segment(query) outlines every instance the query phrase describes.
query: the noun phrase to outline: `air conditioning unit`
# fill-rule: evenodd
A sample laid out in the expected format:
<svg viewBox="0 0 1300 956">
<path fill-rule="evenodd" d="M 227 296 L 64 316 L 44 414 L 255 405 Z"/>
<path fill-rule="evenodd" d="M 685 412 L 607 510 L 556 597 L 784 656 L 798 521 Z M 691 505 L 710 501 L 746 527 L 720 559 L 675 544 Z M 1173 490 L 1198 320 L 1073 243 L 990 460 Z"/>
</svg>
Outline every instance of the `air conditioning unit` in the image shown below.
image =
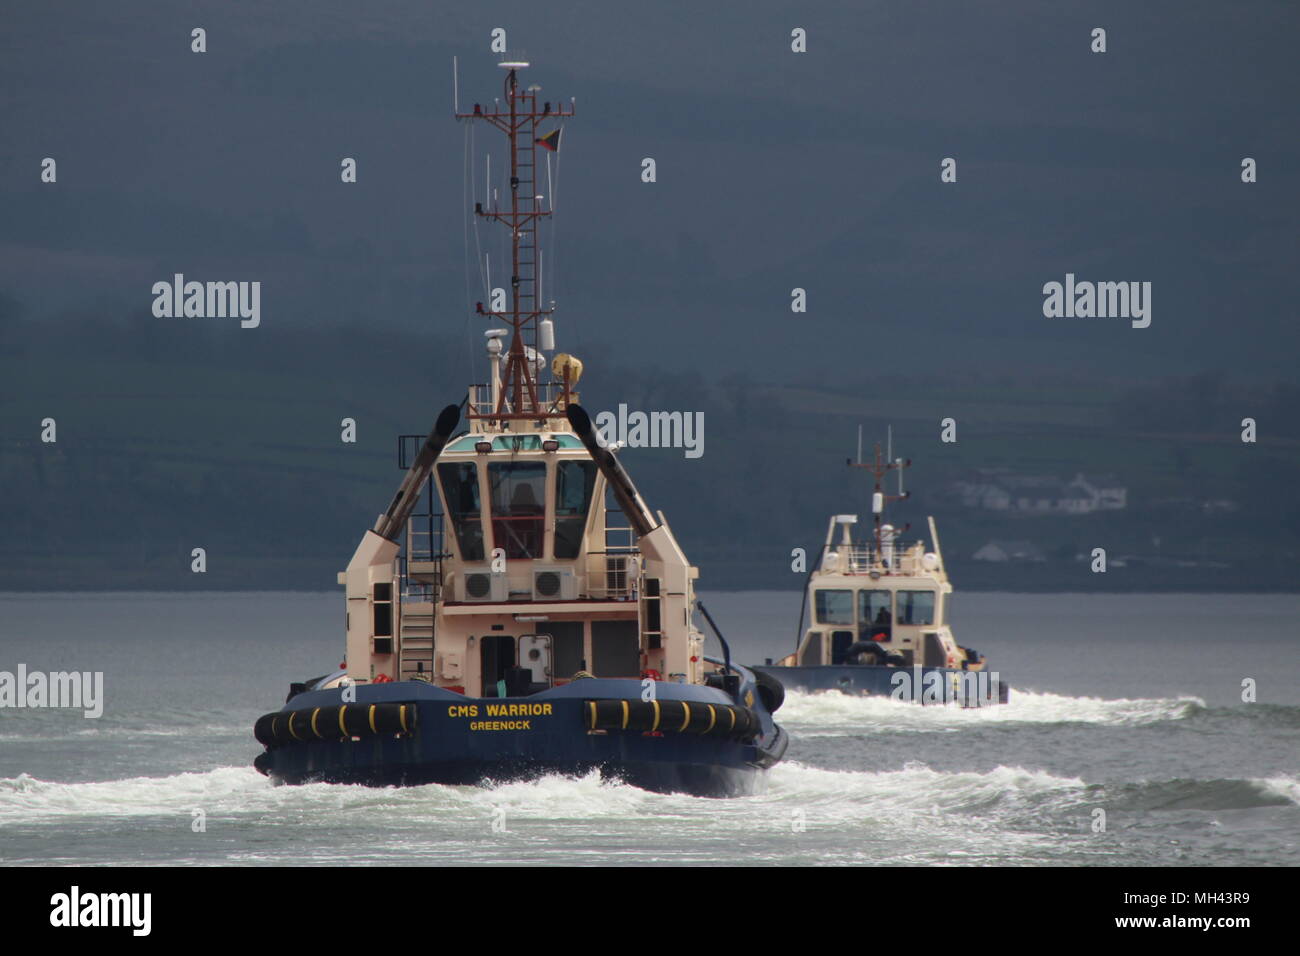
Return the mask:
<svg viewBox="0 0 1300 956">
<path fill-rule="evenodd" d="M 507 600 L 508 581 L 505 574 L 492 574 L 489 568 L 480 570 L 466 569 L 462 574 L 459 590 L 460 599 L 465 602 L 480 603 L 501 603 Z"/>
<path fill-rule="evenodd" d="M 541 568 L 534 567 L 532 595 L 534 601 L 562 601 L 575 600 L 577 596 L 577 582 L 572 568 L 567 567 Z"/>
</svg>

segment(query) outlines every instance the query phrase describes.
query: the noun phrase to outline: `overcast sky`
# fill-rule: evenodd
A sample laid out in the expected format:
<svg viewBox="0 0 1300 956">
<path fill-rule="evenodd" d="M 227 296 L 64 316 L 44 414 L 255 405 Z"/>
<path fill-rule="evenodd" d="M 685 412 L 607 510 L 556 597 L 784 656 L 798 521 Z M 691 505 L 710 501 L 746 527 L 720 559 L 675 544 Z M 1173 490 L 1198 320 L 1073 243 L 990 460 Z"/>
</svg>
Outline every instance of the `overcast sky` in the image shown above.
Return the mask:
<svg viewBox="0 0 1300 956">
<path fill-rule="evenodd" d="M 149 317 L 151 284 L 179 272 L 198 280 L 261 280 L 264 327 L 361 320 L 383 327 L 481 331 L 467 315 L 464 227 L 464 127 L 450 119 L 452 56 L 459 57 L 462 103 L 498 96 L 501 78 L 488 44 L 496 26 L 535 63 L 526 76 L 558 100 L 576 96 L 579 114 L 564 130 L 555 256 L 560 344 L 624 346 L 631 338 L 643 362 L 750 369 L 765 378 L 816 377 L 845 355 L 883 357 L 894 367 L 1038 369 L 1128 381 L 1212 369 L 1240 379 L 1296 380 L 1297 6 L 1292 2 L 997 3 L 942 2 L 546 3 L 134 2 L 21 4 L 0 23 L 0 289 L 26 317 L 50 323 L 71 312 Z M 1085 280 L 1152 282 L 1152 326 L 1137 331 L 1121 320 L 1045 319 L 1041 286 L 1070 272 Z M 808 289 L 809 313 L 790 313 L 791 288 Z M 340 183 L 339 161 L 357 158 L 359 182 Z M 42 158 L 57 159 L 57 184 L 39 182 Z M 1258 161 L 1258 183 L 1240 182 L 1242 157 Z M 940 183 L 942 158 L 957 159 L 957 183 Z M 658 182 L 640 182 L 642 158 L 656 158 Z M 207 30 L 207 53 L 191 53 L 191 29 Z M 793 28 L 807 30 L 807 53 L 790 51 Z M 1106 28 L 1107 52 L 1090 52 L 1094 27 Z"/>
</svg>

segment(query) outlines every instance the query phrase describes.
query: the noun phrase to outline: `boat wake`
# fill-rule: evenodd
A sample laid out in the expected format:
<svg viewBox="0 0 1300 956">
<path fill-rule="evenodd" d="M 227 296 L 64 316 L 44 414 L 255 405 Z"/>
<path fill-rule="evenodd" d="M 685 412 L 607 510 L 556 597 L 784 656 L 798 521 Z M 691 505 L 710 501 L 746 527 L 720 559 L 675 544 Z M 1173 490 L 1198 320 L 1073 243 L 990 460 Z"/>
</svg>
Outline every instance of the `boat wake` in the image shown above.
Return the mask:
<svg viewBox="0 0 1300 956">
<path fill-rule="evenodd" d="M 24 775 L 0 780 L 0 840 L 8 863 L 214 862 L 227 864 L 490 863 L 500 862 L 699 863 L 735 862 L 739 850 L 749 862 L 933 863 L 994 864 L 1107 859 L 1122 849 L 1119 842 L 1097 838 L 1088 827 L 1096 807 L 1107 808 L 1117 833 L 1167 826 L 1213 839 L 1218 823 L 1210 815 L 1185 812 L 1300 807 L 1300 778 L 1173 780 L 1089 784 L 1077 778 L 1006 765 L 983 772 L 935 770 L 920 762 L 889 771 L 827 770 L 787 761 L 772 768 L 764 795 L 726 800 L 652 793 L 590 774 L 580 777 L 550 776 L 493 786 L 385 788 L 322 784 L 278 788 L 250 768 L 226 767 L 205 772 L 82 783 L 56 783 Z M 71 826 L 96 837 L 51 853 L 50 835 Z M 194 810 L 204 810 L 208 831 L 226 835 L 215 842 L 189 832 Z"/>
<path fill-rule="evenodd" d="M 809 694 L 789 691 L 778 718 L 798 737 L 876 734 L 883 732 L 955 732 L 988 724 L 1088 724 L 1131 726 L 1189 718 L 1207 710 L 1204 700 L 1192 696 L 1146 699 L 1110 699 L 1078 697 L 1013 689 L 1008 704 L 977 708 L 962 708 L 954 704 L 925 706 L 878 697 L 849 696 L 836 691 Z"/>
<path fill-rule="evenodd" d="M 403 788 L 379 788 L 356 785 L 310 784 L 291 787 L 276 785 L 250 767 L 226 767 L 204 772 L 189 772 L 159 777 L 135 777 L 106 781 L 67 783 L 44 781 L 26 774 L 0 780 L 0 827 L 55 817 L 90 815 L 101 817 L 188 814 L 197 807 L 210 814 L 304 814 L 327 810 L 333 820 L 352 812 L 369 815 L 377 810 L 393 811 L 385 820 L 413 820 L 423 813 L 461 815 L 476 808 L 486 813 L 501 807 L 520 814 L 543 814 L 552 818 L 583 819 L 628 813 L 639 803 L 659 796 L 618 782 L 604 781 L 594 772 L 581 777 L 550 775 L 533 780 L 478 787 L 432 785 Z"/>
<path fill-rule="evenodd" d="M 590 773 L 580 777 L 555 775 L 482 787 L 430 785 L 405 788 L 376 788 L 356 785 L 312 784 L 293 787 L 275 786 L 251 768 L 232 767 L 166 776 L 74 783 L 43 781 L 25 774 L 0 780 L 0 826 L 66 816 L 151 816 L 185 812 L 201 806 L 211 814 L 309 814 L 327 810 L 335 823 L 351 812 L 369 814 L 381 809 L 395 811 L 389 821 L 503 808 L 518 815 L 561 820 L 588 820 L 646 812 L 661 819 L 665 811 L 697 809 L 709 815 L 729 815 L 727 809 L 798 804 L 844 815 L 875 806 L 889 814 L 907 810 L 981 812 L 1003 807 L 1051 804 L 1059 809 L 1084 804 L 1134 810 L 1177 809 L 1233 809 L 1260 806 L 1300 806 L 1300 776 L 1240 779 L 1182 779 L 1091 784 L 1039 770 L 1002 766 L 986 771 L 937 771 L 918 761 L 890 771 L 829 770 L 786 761 L 771 770 L 766 794 L 729 800 L 649 792 Z"/>
</svg>

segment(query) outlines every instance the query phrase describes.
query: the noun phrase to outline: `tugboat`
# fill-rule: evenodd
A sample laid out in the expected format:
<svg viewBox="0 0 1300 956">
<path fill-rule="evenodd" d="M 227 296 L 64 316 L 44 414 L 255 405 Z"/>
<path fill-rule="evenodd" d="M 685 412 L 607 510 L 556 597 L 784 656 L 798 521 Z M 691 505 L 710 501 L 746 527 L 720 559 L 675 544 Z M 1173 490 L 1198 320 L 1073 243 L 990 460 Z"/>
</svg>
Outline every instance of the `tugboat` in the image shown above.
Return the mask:
<svg viewBox="0 0 1300 956">
<path fill-rule="evenodd" d="M 538 224 L 554 212 L 538 175 L 538 151 L 558 148 L 560 122 L 574 110 L 537 102 L 538 86 L 519 87 L 526 61 L 505 60 L 504 97 L 456 118 L 490 123 L 509 140 L 509 195 L 503 204 L 490 194 L 474 206 L 477 217 L 507 226 L 513 251 L 510 299 L 488 292 L 493 307 L 475 310 L 500 328 L 486 331 L 491 381 L 471 386 L 464 402 L 444 408 L 428 436 L 401 436 L 397 455 L 406 475 L 387 509 L 364 535 L 339 582 L 346 590 L 346 659 L 335 673 L 291 685 L 284 707 L 257 720 L 253 733 L 266 750 L 255 759 L 256 768 L 280 783 L 334 782 L 372 785 L 477 784 L 592 771 L 648 790 L 708 796 L 737 796 L 761 790 L 766 769 L 782 757 L 789 739 L 772 717 L 784 697 L 778 681 L 732 662 L 729 648 L 694 593 L 698 570 L 690 565 L 661 512 L 652 512 L 577 400 L 582 362 L 554 349 L 553 309 L 540 304 Z M 723 657 L 706 656 L 696 611 L 715 629 Z M 469 428 L 456 433 L 464 409 Z"/>
<path fill-rule="evenodd" d="M 885 459 L 877 442 L 873 461 L 862 462 L 860 436 L 858 460 L 846 462 L 874 477 L 872 507 L 873 529 L 869 543 L 854 542 L 852 528 L 859 522 L 856 514 L 833 515 L 818 561 L 808 575 L 800 617 L 796 652 L 754 670 L 777 678 L 787 689 L 809 692 L 837 690 L 851 695 L 880 696 L 926 704 L 956 703 L 969 708 L 1009 702 L 1009 687 L 997 672 L 988 671 L 985 659 L 978 651 L 958 645 L 946 620 L 952 588 L 945 569 L 933 516 L 928 519 L 932 550 L 921 539 L 907 546 L 901 539 L 911 525 L 898 528 L 882 521 L 886 504 L 911 497 L 902 488 L 902 472 L 912 461 L 892 458 L 892 444 Z M 881 483 L 890 471 L 898 471 L 899 493 L 886 494 Z M 809 604 L 812 608 L 811 626 L 804 631 L 804 618 Z"/>
</svg>

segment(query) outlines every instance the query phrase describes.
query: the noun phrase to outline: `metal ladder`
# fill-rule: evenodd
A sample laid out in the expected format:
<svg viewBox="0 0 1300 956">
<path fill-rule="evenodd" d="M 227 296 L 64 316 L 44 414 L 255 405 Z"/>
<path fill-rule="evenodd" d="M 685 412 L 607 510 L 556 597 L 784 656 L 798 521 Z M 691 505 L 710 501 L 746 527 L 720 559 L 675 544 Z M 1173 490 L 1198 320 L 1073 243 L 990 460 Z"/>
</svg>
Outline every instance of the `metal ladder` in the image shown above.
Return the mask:
<svg viewBox="0 0 1300 956">
<path fill-rule="evenodd" d="M 411 602 L 403 605 L 401 619 L 400 649 L 400 680 L 410 680 L 422 675 L 432 681 L 434 674 L 434 614 L 435 602 Z"/>
<path fill-rule="evenodd" d="M 443 552 L 444 531 L 431 478 L 421 490 L 422 505 L 414 509 L 407 522 L 404 554 L 399 560 L 401 578 L 399 644 L 400 652 L 398 680 L 408 680 L 422 678 L 432 681 L 434 677 L 435 657 L 435 613 L 442 597 L 441 559 L 445 556 Z M 408 575 L 410 560 L 434 561 L 439 568 L 432 581 L 412 582 Z M 408 467 L 405 436 L 399 440 L 399 467 Z"/>
</svg>

